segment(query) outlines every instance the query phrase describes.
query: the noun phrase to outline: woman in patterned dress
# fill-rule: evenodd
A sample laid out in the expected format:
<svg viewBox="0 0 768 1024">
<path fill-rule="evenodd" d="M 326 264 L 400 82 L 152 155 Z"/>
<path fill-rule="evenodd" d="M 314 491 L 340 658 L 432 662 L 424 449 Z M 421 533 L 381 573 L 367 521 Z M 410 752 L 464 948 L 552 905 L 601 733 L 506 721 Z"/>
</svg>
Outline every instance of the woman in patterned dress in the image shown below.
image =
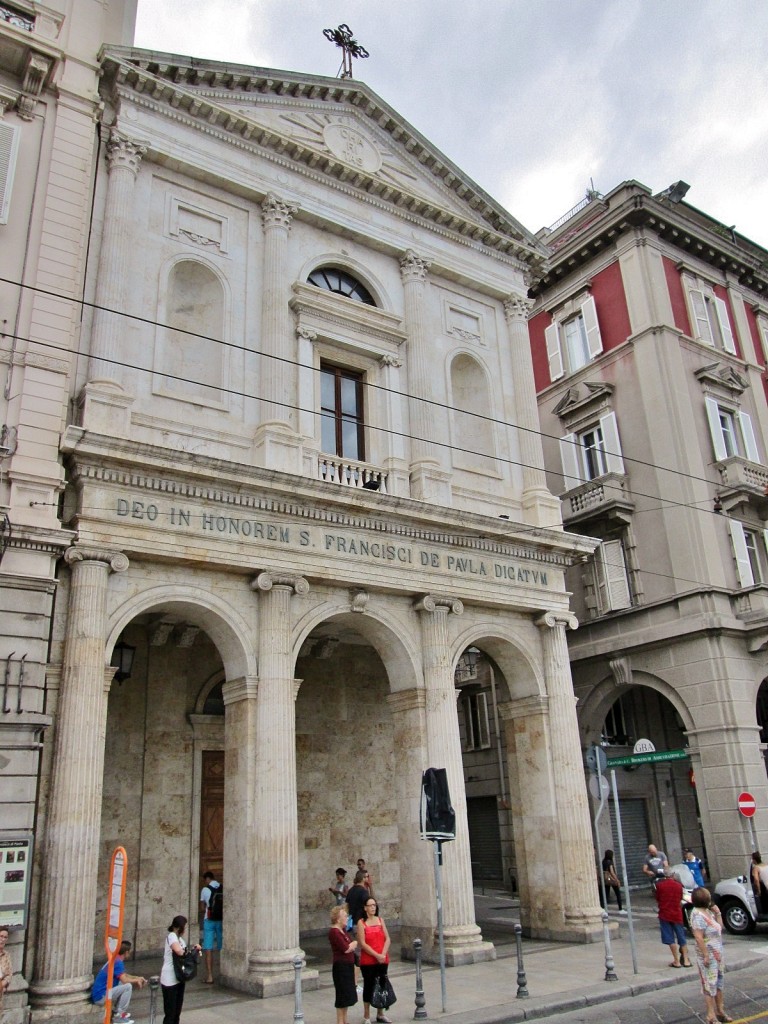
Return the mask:
<svg viewBox="0 0 768 1024">
<path fill-rule="evenodd" d="M 724 963 L 722 936 L 722 920 L 719 907 L 712 905 L 710 891 L 703 887 L 697 887 L 692 894 L 693 910 L 691 914 L 690 923 L 696 946 L 696 958 L 701 980 L 707 1015 L 706 1024 L 730 1022 L 734 1019 L 726 1014 L 723 1003 Z"/>
</svg>

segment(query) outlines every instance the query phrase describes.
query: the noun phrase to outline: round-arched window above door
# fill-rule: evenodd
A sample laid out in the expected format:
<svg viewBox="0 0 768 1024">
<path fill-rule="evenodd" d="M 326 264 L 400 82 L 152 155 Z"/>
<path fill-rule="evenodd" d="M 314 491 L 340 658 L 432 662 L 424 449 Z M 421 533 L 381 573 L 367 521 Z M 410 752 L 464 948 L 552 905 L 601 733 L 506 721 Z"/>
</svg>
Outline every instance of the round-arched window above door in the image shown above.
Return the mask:
<svg viewBox="0 0 768 1024">
<path fill-rule="evenodd" d="M 316 269 L 309 274 L 308 283 L 325 290 L 348 297 L 368 305 L 376 305 L 374 298 L 363 284 L 350 274 L 340 268 L 325 266 Z"/>
</svg>

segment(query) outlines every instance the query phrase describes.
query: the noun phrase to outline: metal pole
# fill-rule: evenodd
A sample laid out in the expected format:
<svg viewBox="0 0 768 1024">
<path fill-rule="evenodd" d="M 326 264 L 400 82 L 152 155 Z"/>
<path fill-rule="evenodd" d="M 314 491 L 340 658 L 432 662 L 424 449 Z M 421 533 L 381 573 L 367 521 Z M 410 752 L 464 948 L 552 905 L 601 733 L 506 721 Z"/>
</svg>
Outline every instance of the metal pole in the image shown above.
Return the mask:
<svg viewBox="0 0 768 1024">
<path fill-rule="evenodd" d="M 159 976 L 152 976 L 149 978 L 150 998 L 149 1024 L 155 1024 L 156 1014 L 156 1004 L 157 996 L 160 986 L 160 980 Z"/>
<path fill-rule="evenodd" d="M 605 952 L 605 981 L 617 981 L 618 977 L 615 970 L 615 965 L 613 960 L 609 925 L 609 917 L 605 909 L 602 915 L 604 936 Z"/>
<path fill-rule="evenodd" d="M 633 967 L 633 972 L 636 976 L 639 972 L 637 957 L 637 951 L 634 930 L 633 917 L 625 854 L 622 824 L 615 769 L 611 769 L 611 781 L 614 803 L 617 833 L 621 855 L 623 888 L 627 907 L 627 915 L 629 936 Z"/>
<path fill-rule="evenodd" d="M 443 926 L 442 891 L 441 871 L 442 867 L 442 842 L 438 839 L 434 844 L 434 854 L 437 912 L 441 983 L 442 1013 L 447 1012 L 446 978 L 445 954 Z"/>
<path fill-rule="evenodd" d="M 522 926 L 517 922 L 514 927 L 517 955 L 517 998 L 528 998 L 529 994 L 527 986 L 527 980 L 523 964 L 522 941 Z"/>
<path fill-rule="evenodd" d="M 602 866 L 602 860 L 600 857 L 600 851 L 599 820 L 603 812 L 605 806 L 607 793 L 603 789 L 603 776 L 601 770 L 599 759 L 596 758 L 596 773 L 595 777 L 598 785 L 600 802 L 593 821 L 596 845 L 595 850 L 599 866 L 599 870 L 598 875 L 603 909 L 607 911 L 607 894 Z"/>
<path fill-rule="evenodd" d="M 413 945 L 415 953 L 416 972 L 415 1010 L 413 1019 L 418 1020 L 426 1019 L 428 1016 L 426 1008 L 426 1001 L 423 986 L 421 956 L 422 940 L 417 938 L 413 941 Z"/>
<path fill-rule="evenodd" d="M 302 1004 L 301 972 L 303 964 L 302 957 L 297 955 L 292 960 L 295 973 L 295 1007 L 293 1020 L 298 1024 L 304 1020 Z"/>
</svg>

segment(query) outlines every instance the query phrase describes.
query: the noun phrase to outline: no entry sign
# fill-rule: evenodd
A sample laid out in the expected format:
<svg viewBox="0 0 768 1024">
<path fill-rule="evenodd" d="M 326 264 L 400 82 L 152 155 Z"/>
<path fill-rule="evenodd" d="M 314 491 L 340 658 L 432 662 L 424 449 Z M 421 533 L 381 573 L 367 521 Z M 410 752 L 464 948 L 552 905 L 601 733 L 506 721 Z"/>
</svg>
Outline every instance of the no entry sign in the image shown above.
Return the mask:
<svg viewBox="0 0 768 1024">
<path fill-rule="evenodd" d="M 737 804 L 739 812 L 745 817 L 750 818 L 755 815 L 756 807 L 756 801 L 752 794 L 748 792 L 743 792 L 739 794 Z"/>
</svg>

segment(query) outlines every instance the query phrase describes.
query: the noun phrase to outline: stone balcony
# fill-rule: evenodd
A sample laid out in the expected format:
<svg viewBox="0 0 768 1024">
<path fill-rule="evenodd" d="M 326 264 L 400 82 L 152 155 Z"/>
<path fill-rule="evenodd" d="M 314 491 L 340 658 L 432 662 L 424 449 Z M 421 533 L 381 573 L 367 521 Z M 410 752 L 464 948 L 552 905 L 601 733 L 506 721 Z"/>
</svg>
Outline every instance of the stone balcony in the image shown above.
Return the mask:
<svg viewBox="0 0 768 1024">
<path fill-rule="evenodd" d="M 761 518 L 768 518 L 768 467 L 750 461 L 739 456 L 733 456 L 716 464 L 721 479 L 720 498 L 727 512 L 741 505 L 753 504 Z"/>
<path fill-rule="evenodd" d="M 627 522 L 634 509 L 634 504 L 628 492 L 626 475 L 617 473 L 609 473 L 571 489 L 561 496 L 563 522 L 567 527 L 599 518 L 620 518 Z"/>
<path fill-rule="evenodd" d="M 322 454 L 318 456 L 317 473 L 319 479 L 342 487 L 373 490 L 384 494 L 388 493 L 387 486 L 387 474 L 379 468 L 369 464 L 339 457 Z"/>
</svg>

